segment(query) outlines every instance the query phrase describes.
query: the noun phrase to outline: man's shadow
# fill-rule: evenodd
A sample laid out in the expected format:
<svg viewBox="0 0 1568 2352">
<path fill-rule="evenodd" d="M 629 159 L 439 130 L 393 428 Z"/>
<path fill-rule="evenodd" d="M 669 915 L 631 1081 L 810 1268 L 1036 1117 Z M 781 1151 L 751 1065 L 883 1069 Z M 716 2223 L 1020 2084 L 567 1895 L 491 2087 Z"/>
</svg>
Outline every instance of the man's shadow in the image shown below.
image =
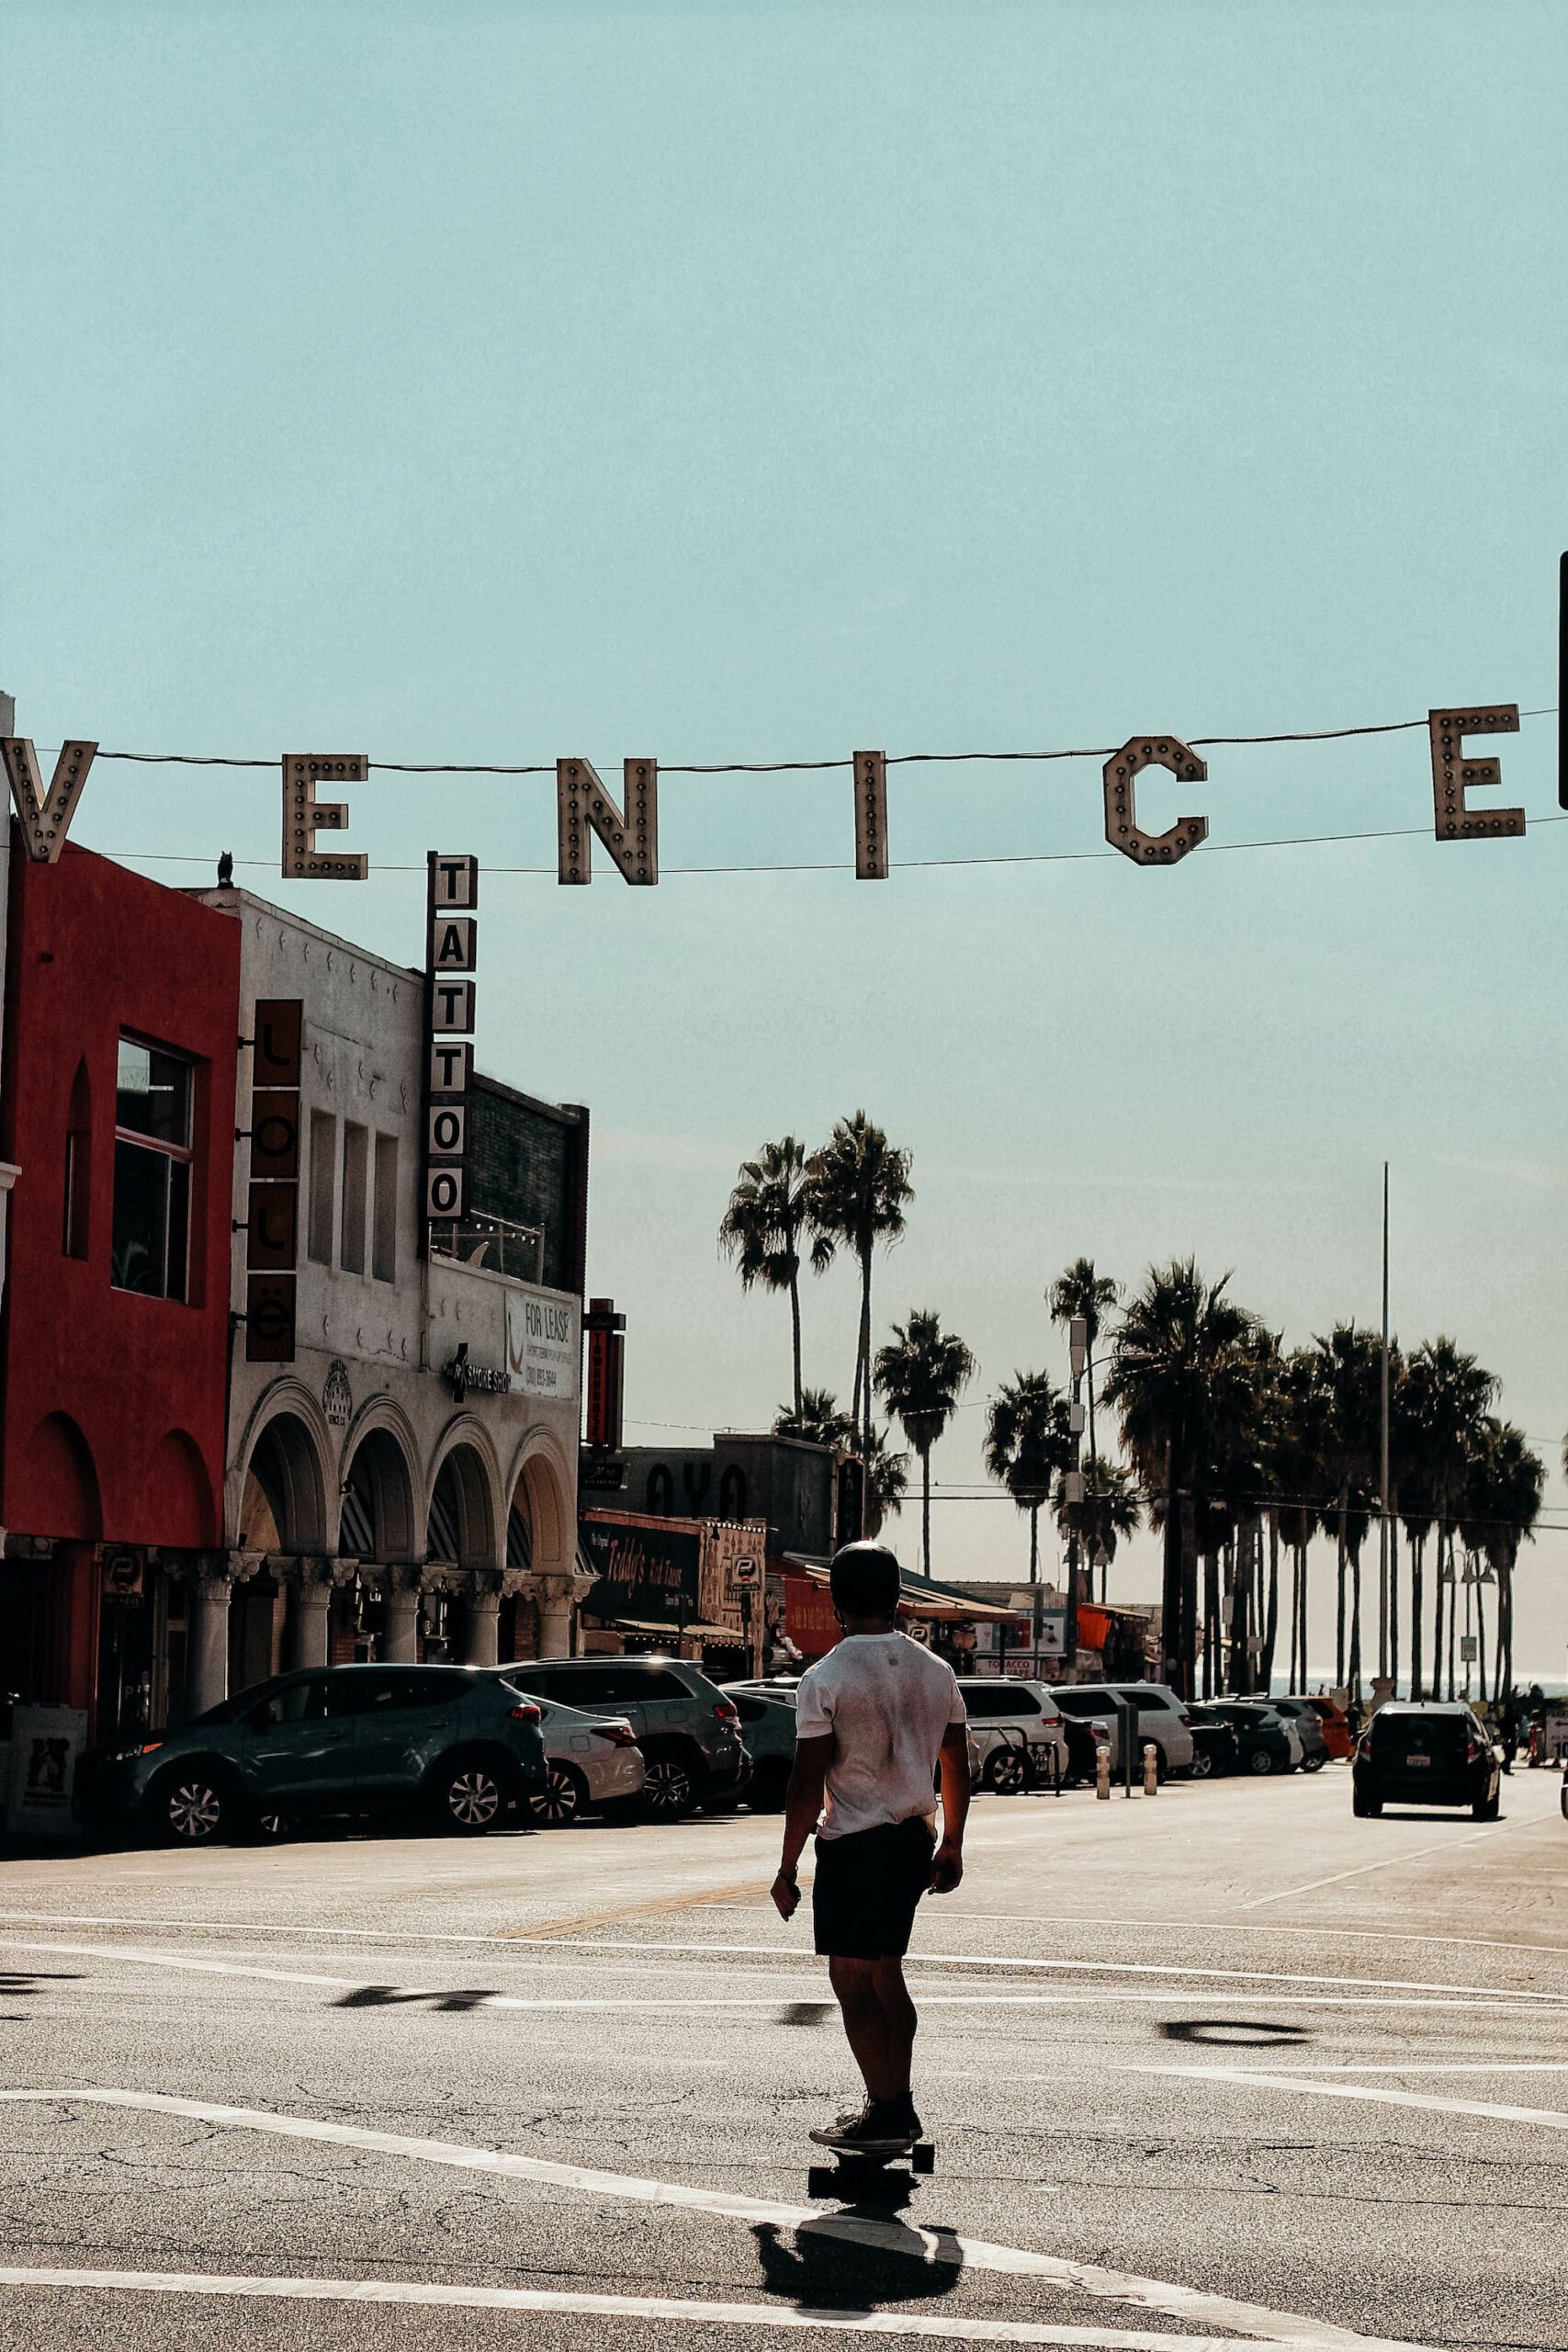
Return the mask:
<svg viewBox="0 0 1568 2352">
<path fill-rule="evenodd" d="M 797 2231 L 793 2246 L 785 2241 L 777 2223 L 759 2223 L 753 2231 L 767 2291 L 808 2310 L 865 2313 L 882 2306 L 950 2295 L 958 2282 L 964 2267 L 961 2258 L 928 2260 L 922 2242 L 911 2233 L 908 2252 L 864 2245 L 806 2225 Z M 886 2204 L 879 2201 L 874 2218 L 892 2221 Z M 861 2209 L 864 2218 L 873 2218 L 871 2210 Z"/>
</svg>

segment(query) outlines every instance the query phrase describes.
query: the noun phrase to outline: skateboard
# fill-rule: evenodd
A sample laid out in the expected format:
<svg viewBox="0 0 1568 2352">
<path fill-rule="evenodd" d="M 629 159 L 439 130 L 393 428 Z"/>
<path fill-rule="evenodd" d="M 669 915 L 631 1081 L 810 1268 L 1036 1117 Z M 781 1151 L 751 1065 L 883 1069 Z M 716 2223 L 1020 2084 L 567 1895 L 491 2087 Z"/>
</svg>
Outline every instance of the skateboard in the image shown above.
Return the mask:
<svg viewBox="0 0 1568 2352">
<path fill-rule="evenodd" d="M 906 2151 L 881 2155 L 854 2151 L 830 2151 L 833 2161 L 810 2165 L 807 2175 L 807 2195 L 814 2199 L 833 2199 L 850 2202 L 874 2201 L 906 2202 L 912 2187 L 911 2176 L 931 2176 L 935 2170 L 936 2149 L 934 2143 L 921 2139 Z M 908 2162 L 909 2172 L 900 2169 Z"/>
</svg>

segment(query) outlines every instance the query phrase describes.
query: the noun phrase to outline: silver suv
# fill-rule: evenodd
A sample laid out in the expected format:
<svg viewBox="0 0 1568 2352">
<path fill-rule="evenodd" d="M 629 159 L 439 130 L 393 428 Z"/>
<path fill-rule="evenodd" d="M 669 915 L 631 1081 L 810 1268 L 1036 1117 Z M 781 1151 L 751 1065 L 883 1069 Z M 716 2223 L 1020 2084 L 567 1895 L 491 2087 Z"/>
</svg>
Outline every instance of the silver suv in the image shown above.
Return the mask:
<svg viewBox="0 0 1568 2352">
<path fill-rule="evenodd" d="M 734 1702 L 689 1661 L 665 1656 L 597 1654 L 581 1657 L 517 1661 L 502 1669 L 509 1682 L 528 1693 L 592 1714 L 610 1714 L 628 1721 L 646 1763 L 642 1806 L 651 1818 L 678 1818 L 701 1804 L 739 1794 L 751 1770 Z"/>
<path fill-rule="evenodd" d="M 1020 1677 L 959 1677 L 958 1689 L 964 1700 L 978 1759 L 975 1776 L 980 1785 L 998 1793 L 1015 1794 L 1066 1775 L 1067 1741 L 1061 1709 L 1046 1685 Z"/>
<path fill-rule="evenodd" d="M 1120 1770 L 1120 1701 L 1133 1700 L 1138 1710 L 1138 1764 L 1143 1744 L 1152 1740 L 1159 1749 L 1158 1767 L 1160 1773 L 1190 1771 L 1193 1754 L 1191 1729 L 1184 1702 L 1169 1686 L 1143 1682 L 1113 1684 L 1055 1686 L 1052 1694 L 1065 1713 L 1098 1726 L 1109 1725 L 1113 1770 Z"/>
</svg>

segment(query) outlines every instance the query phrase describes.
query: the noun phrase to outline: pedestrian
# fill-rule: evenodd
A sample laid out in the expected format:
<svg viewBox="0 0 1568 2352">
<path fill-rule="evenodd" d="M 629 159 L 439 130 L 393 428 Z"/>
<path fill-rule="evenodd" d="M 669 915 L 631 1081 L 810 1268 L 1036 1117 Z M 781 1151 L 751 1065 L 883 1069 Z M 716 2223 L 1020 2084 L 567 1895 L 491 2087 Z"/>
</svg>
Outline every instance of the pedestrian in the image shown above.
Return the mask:
<svg viewBox="0 0 1568 2352">
<path fill-rule="evenodd" d="M 843 1638 L 801 1678 L 796 1698 L 796 1746 L 787 1793 L 781 1864 L 771 1893 L 784 1920 L 798 1907 L 797 1863 L 808 1837 L 817 1837 L 813 1905 L 815 1950 L 829 1959 L 829 1978 L 866 2094 L 863 2109 L 809 2133 L 818 2144 L 881 2155 L 903 2153 L 922 2135 L 911 2092 L 911 2057 L 918 2019 L 901 1968 L 922 1894 L 953 1892 L 962 1878 L 962 1840 L 970 1795 L 965 1710 L 951 1667 L 897 1629 L 901 1571 L 893 1553 L 863 1540 L 840 1548 L 830 1565 L 830 1593 Z M 934 1785 L 940 1771 L 942 1835 L 936 1840 Z"/>
<path fill-rule="evenodd" d="M 1501 1746 L 1503 1749 L 1503 1771 L 1511 1775 L 1518 1744 L 1518 1713 L 1514 1695 L 1510 1689 L 1504 1702 L 1501 1711 L 1499 1726 Z"/>
</svg>

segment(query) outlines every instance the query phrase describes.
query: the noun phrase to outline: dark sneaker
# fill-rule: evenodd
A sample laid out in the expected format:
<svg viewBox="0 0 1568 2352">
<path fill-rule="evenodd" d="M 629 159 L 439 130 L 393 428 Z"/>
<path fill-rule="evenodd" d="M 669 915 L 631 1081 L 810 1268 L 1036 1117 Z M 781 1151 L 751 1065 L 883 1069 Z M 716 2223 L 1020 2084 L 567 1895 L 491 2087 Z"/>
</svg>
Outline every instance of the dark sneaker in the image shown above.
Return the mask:
<svg viewBox="0 0 1568 2352">
<path fill-rule="evenodd" d="M 919 2135 L 918 2124 L 912 2130 L 906 2121 L 907 2103 L 869 2101 L 859 2115 L 840 2119 L 834 2125 L 813 2130 L 808 2136 L 815 2143 L 847 2153 L 878 2156 L 904 2154 Z"/>
</svg>

